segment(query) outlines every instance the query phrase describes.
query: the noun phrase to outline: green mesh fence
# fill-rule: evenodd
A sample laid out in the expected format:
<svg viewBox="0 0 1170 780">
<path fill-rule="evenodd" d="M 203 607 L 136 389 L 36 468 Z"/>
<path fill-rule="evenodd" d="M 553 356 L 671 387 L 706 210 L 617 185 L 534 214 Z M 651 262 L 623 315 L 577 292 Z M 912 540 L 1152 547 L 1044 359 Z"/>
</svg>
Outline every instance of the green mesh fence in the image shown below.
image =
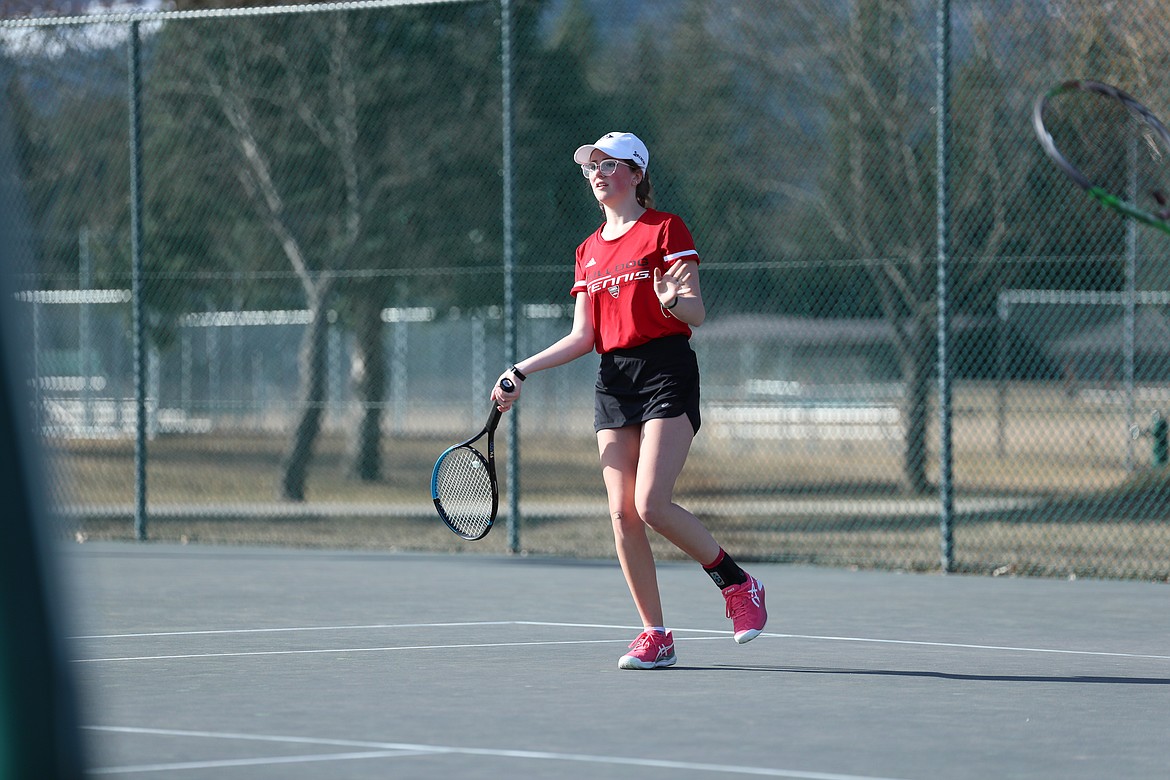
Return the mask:
<svg viewBox="0 0 1170 780">
<path fill-rule="evenodd" d="M 543 348 L 569 330 L 574 247 L 601 219 L 570 152 L 612 129 L 635 131 L 650 145 L 658 207 L 683 215 L 698 241 L 709 318 L 692 339 L 703 371 L 704 424 L 676 493 L 740 559 L 914 569 L 1166 579 L 1170 574 L 1170 485 L 1163 420 L 1170 411 L 1170 248 L 1167 237 L 1102 209 L 1046 160 L 1029 124 L 1033 98 L 1064 78 L 1093 78 L 1122 86 L 1164 117 L 1170 115 L 1170 18 L 1155 0 L 951 0 L 946 350 L 939 352 L 936 11 L 932 0 L 643 2 L 502 2 L 381 3 L 2 23 L 0 73 L 16 134 L 36 267 L 14 269 L 37 372 L 35 420 L 51 454 L 52 492 L 67 531 L 80 539 L 133 536 L 136 515 L 149 538 L 612 556 L 612 543 L 591 425 L 593 357 L 541 374 L 528 384 L 515 429 L 502 428 L 508 532 L 468 547 L 438 523 L 426 491 L 433 458 L 482 424 L 490 384 L 507 363 Z M 131 176 L 131 93 L 140 116 L 137 179 Z M 131 210 L 137 200 L 142 235 L 135 257 Z M 954 547 L 940 557 L 942 520 L 948 521 Z"/>
</svg>

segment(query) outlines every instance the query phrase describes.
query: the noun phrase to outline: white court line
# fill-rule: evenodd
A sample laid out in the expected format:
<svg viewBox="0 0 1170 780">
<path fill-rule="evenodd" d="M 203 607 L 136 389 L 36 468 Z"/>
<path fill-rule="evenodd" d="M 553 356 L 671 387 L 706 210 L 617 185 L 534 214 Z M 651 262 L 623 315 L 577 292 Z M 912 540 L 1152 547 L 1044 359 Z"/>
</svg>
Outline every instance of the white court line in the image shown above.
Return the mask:
<svg viewBox="0 0 1170 780">
<path fill-rule="evenodd" d="M 73 659 L 73 663 L 86 663 L 132 661 L 148 661 L 211 658 L 264 656 L 299 655 L 386 652 L 417 650 L 476 649 L 541 646 L 628 643 L 629 637 L 608 639 L 506 642 L 391 646 L 369 647 L 229 652 L 123 657 L 113 657 L 82 659 Z M 715 639 L 724 637 L 698 637 L 691 639 Z"/>
<path fill-rule="evenodd" d="M 601 764 L 629 767 L 661 768 L 685 771 L 790 778 L 797 780 L 905 780 L 896 778 L 757 767 L 626 757 L 519 750 L 475 748 L 466 747 L 281 736 L 129 727 L 87 726 L 87 730 L 131 734 L 218 739 L 355 748 L 384 752 L 391 756 L 456 754 L 486 757 Z M 212 768 L 223 765 L 221 761 L 185 762 L 181 764 L 111 767 L 89 770 L 89 774 L 111 774 L 190 769 Z M 338 754 L 339 760 L 379 757 L 373 753 Z M 329 760 L 328 755 L 307 757 L 316 760 Z M 273 763 L 287 763 L 279 759 L 273 759 Z"/>
<path fill-rule="evenodd" d="M 838 636 L 807 635 L 764 632 L 757 637 L 821 641 L 887 644 L 932 647 L 1038 653 L 1063 654 L 1161 660 L 1170 660 L 1170 655 L 1160 655 L 1050 648 L 1037 648 L 1017 646 L 986 645 L 962 643 Z M 642 630 L 639 628 L 613 625 L 526 621 L 513 621 L 519 625 Z M 671 628 L 671 633 L 688 632 L 698 632 L 731 636 L 732 632 L 695 629 Z"/>
<path fill-rule="evenodd" d="M 87 771 L 87 775 L 123 774 L 165 772 L 219 768 L 341 761 L 421 755 L 432 755 L 434 751 L 414 751 L 383 750 L 351 753 L 320 754 L 297 756 L 263 757 L 248 759 L 233 759 L 168 763 L 164 764 L 150 764 L 92 769 Z"/>
<path fill-rule="evenodd" d="M 387 652 L 406 650 L 463 649 L 609 643 L 628 641 L 621 639 L 541 641 L 394 646 L 367 648 L 345 648 L 180 654 L 146 656 L 73 659 L 78 663 L 283 655 L 296 655 L 330 653 Z M 642 628 L 625 625 L 530 621 L 483 621 L 475 622 L 396 624 L 361 626 L 295 627 L 271 629 L 245 629 L 213 631 L 163 632 L 75 637 L 75 639 L 99 639 L 174 636 L 197 636 L 213 634 L 239 634 L 308 631 L 342 631 L 372 629 L 467 627 L 513 625 L 636 631 Z M 764 632 L 759 637 L 813 641 L 883 644 L 893 645 L 1044 654 L 1054 654 L 1170 661 L 1170 655 L 1163 655 L 1054 648 L 1047 648 L 863 637 L 807 635 Z M 673 633 L 693 633 L 714 635 L 706 637 L 681 637 L 679 642 L 730 636 L 731 632 L 702 629 L 672 628 Z"/>
<path fill-rule="evenodd" d="M 1040 648 L 923 641 L 831 636 L 776 634 L 763 633 L 758 636 L 765 636 L 794 639 L 885 644 L 913 646 L 1000 651 L 1045 654 L 1058 654 L 1170 661 L 1170 655 L 1143 654 L 1106 651 L 1096 651 L 1050 648 Z"/>
<path fill-rule="evenodd" d="M 90 640 L 155 637 L 276 633 L 364 630 L 414 628 L 471 627 L 498 625 L 515 625 L 518 621 L 475 621 L 467 622 L 384 624 L 330 626 L 309 626 L 210 630 L 197 630 L 78 636 L 69 638 L 76 640 Z"/>
</svg>

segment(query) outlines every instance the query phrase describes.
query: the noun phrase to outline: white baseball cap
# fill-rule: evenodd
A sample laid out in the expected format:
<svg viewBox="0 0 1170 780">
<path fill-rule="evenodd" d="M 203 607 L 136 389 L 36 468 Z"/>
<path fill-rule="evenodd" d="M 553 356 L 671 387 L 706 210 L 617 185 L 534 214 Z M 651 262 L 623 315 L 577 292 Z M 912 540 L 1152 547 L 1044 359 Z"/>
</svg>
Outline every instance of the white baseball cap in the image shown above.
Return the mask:
<svg viewBox="0 0 1170 780">
<path fill-rule="evenodd" d="M 636 135 L 626 132 L 610 132 L 603 136 L 594 143 L 581 146 L 574 152 L 574 161 L 579 164 L 588 163 L 593 152 L 599 150 L 618 160 L 632 160 L 640 166 L 644 172 L 648 168 L 649 154 L 646 146 Z"/>
</svg>

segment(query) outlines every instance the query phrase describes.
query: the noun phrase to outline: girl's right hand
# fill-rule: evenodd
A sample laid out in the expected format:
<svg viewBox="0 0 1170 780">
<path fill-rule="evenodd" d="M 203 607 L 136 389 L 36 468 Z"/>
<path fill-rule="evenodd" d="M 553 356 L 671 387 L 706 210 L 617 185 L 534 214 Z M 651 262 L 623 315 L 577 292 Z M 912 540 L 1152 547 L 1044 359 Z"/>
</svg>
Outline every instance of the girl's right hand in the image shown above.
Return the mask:
<svg viewBox="0 0 1170 780">
<path fill-rule="evenodd" d="M 493 387 L 491 395 L 491 399 L 497 404 L 497 408 L 502 412 L 507 412 L 519 398 L 523 382 L 513 375 L 510 370 L 500 375 Z M 515 388 L 509 392 L 504 390 L 500 385 L 504 378 L 508 378 Z"/>
</svg>

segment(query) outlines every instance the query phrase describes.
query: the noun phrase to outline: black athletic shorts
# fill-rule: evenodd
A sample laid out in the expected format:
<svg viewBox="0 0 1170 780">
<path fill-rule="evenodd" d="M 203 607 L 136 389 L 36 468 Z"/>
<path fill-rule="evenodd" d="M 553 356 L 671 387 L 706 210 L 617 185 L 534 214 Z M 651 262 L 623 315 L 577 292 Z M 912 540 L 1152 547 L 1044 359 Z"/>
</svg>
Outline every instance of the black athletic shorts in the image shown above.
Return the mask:
<svg viewBox="0 0 1170 780">
<path fill-rule="evenodd" d="M 614 350 L 602 355 L 596 386 L 595 401 L 595 431 L 639 424 L 649 419 L 670 418 L 686 414 L 694 431 L 698 432 L 701 422 L 699 407 L 700 387 L 697 359 L 687 337 L 682 335 L 659 338 L 633 348 Z"/>
</svg>

